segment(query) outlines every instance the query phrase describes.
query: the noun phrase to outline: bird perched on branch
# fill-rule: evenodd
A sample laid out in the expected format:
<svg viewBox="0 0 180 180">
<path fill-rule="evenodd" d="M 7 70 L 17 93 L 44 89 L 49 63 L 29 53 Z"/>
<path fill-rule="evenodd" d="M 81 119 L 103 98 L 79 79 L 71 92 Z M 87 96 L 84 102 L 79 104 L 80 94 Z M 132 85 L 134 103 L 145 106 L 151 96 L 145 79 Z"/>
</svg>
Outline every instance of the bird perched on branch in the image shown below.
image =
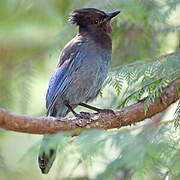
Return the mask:
<svg viewBox="0 0 180 180">
<path fill-rule="evenodd" d="M 78 9 L 73 11 L 69 20 L 72 24 L 76 24 L 79 28 L 77 34 L 65 47 L 62 51 L 59 58 L 56 69 L 49 82 L 49 87 L 47 92 L 46 99 L 47 116 L 62 117 L 66 116 L 68 112 L 72 112 L 76 117 L 83 118 L 87 118 L 87 114 L 78 114 L 73 110 L 79 105 L 94 110 L 98 112 L 109 112 L 110 110 L 96 108 L 86 104 L 85 103 L 89 102 L 95 99 L 98 95 L 101 89 L 103 83 L 108 73 L 112 50 L 112 44 L 110 36 L 111 30 L 110 20 L 121 12 L 117 11 L 110 13 L 106 13 L 100 10 L 93 8 L 85 8 L 83 9 Z M 42 173 L 47 174 L 51 167 L 56 156 L 57 144 L 51 147 L 50 143 L 52 139 L 53 135 L 45 135 L 41 146 L 38 160 L 40 169 L 41 169 Z"/>
</svg>

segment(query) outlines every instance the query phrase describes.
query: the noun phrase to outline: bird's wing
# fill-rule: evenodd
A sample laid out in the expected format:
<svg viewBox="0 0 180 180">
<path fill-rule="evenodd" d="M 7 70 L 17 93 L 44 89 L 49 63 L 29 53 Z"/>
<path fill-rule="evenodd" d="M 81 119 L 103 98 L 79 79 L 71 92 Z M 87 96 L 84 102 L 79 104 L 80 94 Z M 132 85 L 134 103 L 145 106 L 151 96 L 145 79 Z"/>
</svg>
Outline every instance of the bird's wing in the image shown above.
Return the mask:
<svg viewBox="0 0 180 180">
<path fill-rule="evenodd" d="M 52 102 L 52 100 L 55 95 L 57 91 L 58 87 L 59 86 L 61 85 L 64 79 L 65 73 L 66 75 L 67 67 L 68 66 L 62 65 L 61 67 L 56 69 L 52 76 L 50 80 L 49 85 L 46 96 L 46 108 L 48 109 L 50 105 Z"/>
<path fill-rule="evenodd" d="M 59 57 L 58 64 L 57 62 L 57 67 L 60 67 L 67 59 L 71 59 L 83 45 L 88 40 L 85 38 L 80 36 L 76 36 L 68 43 L 67 44 L 62 51 Z"/>
<path fill-rule="evenodd" d="M 63 64 L 62 62 L 60 66 L 57 66 L 57 68 L 51 78 L 49 83 L 49 87 L 46 96 L 46 101 L 47 115 L 51 114 L 51 112 L 59 94 L 62 94 L 66 87 L 68 83 L 70 83 L 72 80 L 71 76 L 75 69 L 80 66 L 82 61 L 85 57 L 86 56 L 85 53 L 80 50 L 80 48 L 76 49 L 70 49 L 70 51 L 64 51 L 65 49 L 63 50 L 64 56 L 62 56 L 62 59 L 65 55 L 67 58 L 68 59 L 63 59 Z M 67 54 L 68 52 L 68 56 Z"/>
</svg>

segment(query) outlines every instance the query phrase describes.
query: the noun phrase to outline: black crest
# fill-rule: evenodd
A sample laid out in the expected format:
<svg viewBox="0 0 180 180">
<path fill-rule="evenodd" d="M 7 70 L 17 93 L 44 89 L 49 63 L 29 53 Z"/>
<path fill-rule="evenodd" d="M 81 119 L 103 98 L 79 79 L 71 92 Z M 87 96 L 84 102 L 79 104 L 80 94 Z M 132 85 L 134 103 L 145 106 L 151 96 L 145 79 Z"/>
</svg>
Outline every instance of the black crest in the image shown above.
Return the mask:
<svg viewBox="0 0 180 180">
<path fill-rule="evenodd" d="M 105 12 L 99 10 L 94 8 L 84 8 L 82 9 L 78 9 L 73 11 L 70 15 L 71 15 L 69 19 L 69 21 L 73 24 L 79 25 L 80 26 L 84 26 L 91 21 L 91 19 L 98 17 L 103 17 L 107 16 Z"/>
</svg>

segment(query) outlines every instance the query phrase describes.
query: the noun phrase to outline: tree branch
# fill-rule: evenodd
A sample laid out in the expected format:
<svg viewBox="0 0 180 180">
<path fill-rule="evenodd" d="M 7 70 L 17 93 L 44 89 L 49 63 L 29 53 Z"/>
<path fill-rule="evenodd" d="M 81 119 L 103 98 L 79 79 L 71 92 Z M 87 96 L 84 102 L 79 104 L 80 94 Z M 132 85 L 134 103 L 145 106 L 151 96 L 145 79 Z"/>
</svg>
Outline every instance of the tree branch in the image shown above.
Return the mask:
<svg viewBox="0 0 180 180">
<path fill-rule="evenodd" d="M 37 117 L 21 115 L 17 115 L 9 112 L 3 109 L 0 109 L 0 127 L 5 129 L 14 131 L 21 132 L 36 134 L 48 134 L 55 133 L 61 131 L 65 131 L 74 130 L 80 128 L 90 129 L 91 128 L 100 128 L 104 129 L 119 128 L 125 126 L 131 125 L 144 120 L 144 119 L 149 118 L 160 112 L 164 111 L 168 106 L 175 102 L 180 98 L 178 95 L 176 87 L 178 83 L 180 85 L 180 80 L 176 80 L 167 86 L 160 98 L 160 100 L 156 100 L 149 106 L 147 114 L 145 116 L 144 109 L 144 103 L 145 99 L 137 103 L 121 109 L 115 110 L 115 115 L 111 114 L 106 114 L 102 113 L 96 114 L 91 114 L 91 121 L 85 119 L 69 118 L 65 118 L 43 117 Z"/>
</svg>

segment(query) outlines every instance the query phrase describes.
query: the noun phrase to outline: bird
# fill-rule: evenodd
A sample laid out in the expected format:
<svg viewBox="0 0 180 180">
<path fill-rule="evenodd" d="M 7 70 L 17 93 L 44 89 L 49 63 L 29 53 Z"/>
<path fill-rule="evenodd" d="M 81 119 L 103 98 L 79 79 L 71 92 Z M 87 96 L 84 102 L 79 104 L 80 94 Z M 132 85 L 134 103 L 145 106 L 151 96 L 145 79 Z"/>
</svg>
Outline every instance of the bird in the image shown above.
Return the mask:
<svg viewBox="0 0 180 180">
<path fill-rule="evenodd" d="M 46 105 L 47 111 L 46 115 L 56 117 L 65 117 L 69 112 L 73 113 L 75 117 L 80 118 L 87 118 L 86 115 L 76 113 L 74 109 L 78 106 L 82 106 L 93 110 L 99 112 L 103 112 L 105 113 L 113 111 L 106 109 L 101 109 L 91 106 L 85 103 L 91 102 L 97 97 L 108 74 L 112 52 L 112 41 L 110 35 L 112 31 L 111 25 L 110 23 L 111 19 L 120 13 L 120 11 L 115 11 L 110 13 L 106 13 L 98 9 L 92 8 L 83 8 L 74 10 L 70 15 L 69 21 L 73 24 L 78 25 L 78 31 L 76 35 L 64 48 L 60 54 L 56 68 L 50 80 L 49 85 L 46 96 Z M 55 159 L 56 155 L 57 148 L 57 144 L 54 145 L 52 142 L 53 135 L 48 134 L 44 135 L 39 154 L 38 159 L 39 166 L 43 174 L 47 174 L 49 171 Z"/>
</svg>

